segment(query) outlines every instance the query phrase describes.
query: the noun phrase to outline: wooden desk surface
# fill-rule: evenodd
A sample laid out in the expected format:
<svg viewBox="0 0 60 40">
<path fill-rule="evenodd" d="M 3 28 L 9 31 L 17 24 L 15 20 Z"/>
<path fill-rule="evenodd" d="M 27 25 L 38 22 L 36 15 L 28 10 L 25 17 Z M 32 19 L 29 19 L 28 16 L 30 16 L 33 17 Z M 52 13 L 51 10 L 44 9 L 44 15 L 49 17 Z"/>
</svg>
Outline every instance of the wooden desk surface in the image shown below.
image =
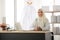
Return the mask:
<svg viewBox="0 0 60 40">
<path fill-rule="evenodd" d="M 49 33 L 49 31 L 0 31 L 0 33 Z"/>
<path fill-rule="evenodd" d="M 49 31 L 0 31 L 0 40 L 51 40 L 51 36 Z"/>
</svg>

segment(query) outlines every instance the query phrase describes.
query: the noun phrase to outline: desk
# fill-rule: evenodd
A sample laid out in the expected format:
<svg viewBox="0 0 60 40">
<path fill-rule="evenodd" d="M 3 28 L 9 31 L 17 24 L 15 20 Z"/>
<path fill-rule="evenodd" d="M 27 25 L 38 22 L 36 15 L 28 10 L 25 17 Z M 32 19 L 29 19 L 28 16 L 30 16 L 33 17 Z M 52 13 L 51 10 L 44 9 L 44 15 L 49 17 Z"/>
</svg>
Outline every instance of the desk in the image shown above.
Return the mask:
<svg viewBox="0 0 60 40">
<path fill-rule="evenodd" d="M 0 40 L 51 40 L 51 35 L 49 34 L 52 34 L 48 31 L 0 31 Z"/>
</svg>

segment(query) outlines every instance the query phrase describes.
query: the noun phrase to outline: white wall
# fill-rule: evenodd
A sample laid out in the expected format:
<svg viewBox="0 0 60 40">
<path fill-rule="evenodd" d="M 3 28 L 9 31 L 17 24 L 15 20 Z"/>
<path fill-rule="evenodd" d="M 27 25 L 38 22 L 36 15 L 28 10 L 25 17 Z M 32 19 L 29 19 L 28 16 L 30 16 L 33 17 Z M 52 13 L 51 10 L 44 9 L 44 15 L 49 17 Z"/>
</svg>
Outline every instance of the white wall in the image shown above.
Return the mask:
<svg viewBox="0 0 60 40">
<path fill-rule="evenodd" d="M 0 1 L 0 23 L 2 23 L 1 16 L 1 0 Z"/>
<path fill-rule="evenodd" d="M 5 0 L 0 0 L 0 23 L 4 22 L 3 21 L 3 17 L 5 17 Z"/>
<path fill-rule="evenodd" d="M 4 23 L 6 23 L 5 12 L 5 0 L 1 0 L 1 9 L 2 21 Z"/>
</svg>

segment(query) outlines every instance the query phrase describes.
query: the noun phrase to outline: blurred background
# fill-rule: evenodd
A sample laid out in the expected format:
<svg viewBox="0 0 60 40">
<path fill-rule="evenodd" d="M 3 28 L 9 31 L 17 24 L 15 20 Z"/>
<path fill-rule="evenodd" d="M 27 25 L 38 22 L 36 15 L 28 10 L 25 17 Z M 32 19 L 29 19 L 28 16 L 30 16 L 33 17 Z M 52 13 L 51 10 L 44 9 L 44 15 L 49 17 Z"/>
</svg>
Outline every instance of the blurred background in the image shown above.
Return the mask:
<svg viewBox="0 0 60 40">
<path fill-rule="evenodd" d="M 24 12 L 23 9 L 25 6 L 25 0 L 0 0 L 0 24 L 3 23 L 9 24 L 8 25 L 9 27 L 13 29 L 17 26 L 19 26 L 20 27 L 22 23 L 23 26 L 22 21 L 22 15 L 25 15 L 21 13 Z M 32 0 L 33 5 L 34 9 L 35 7 L 36 13 L 37 14 L 37 11 L 40 7 L 41 8 L 43 9 L 45 14 L 49 21 L 50 25 L 50 31 L 53 31 L 55 35 L 60 35 L 60 0 Z M 36 14 L 36 18 L 37 16 Z"/>
</svg>

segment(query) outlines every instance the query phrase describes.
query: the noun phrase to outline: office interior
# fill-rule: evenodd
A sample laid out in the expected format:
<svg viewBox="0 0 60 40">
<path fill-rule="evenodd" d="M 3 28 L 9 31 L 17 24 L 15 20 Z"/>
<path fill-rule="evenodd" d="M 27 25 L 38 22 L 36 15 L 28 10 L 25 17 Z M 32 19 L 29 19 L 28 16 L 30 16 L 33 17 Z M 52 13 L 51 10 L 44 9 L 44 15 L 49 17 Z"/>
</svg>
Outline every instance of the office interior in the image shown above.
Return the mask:
<svg viewBox="0 0 60 40">
<path fill-rule="evenodd" d="M 22 21 L 22 15 L 25 15 L 23 14 L 24 11 L 23 10 L 26 4 L 25 4 L 25 0 L 0 0 L 0 25 L 7 25 L 7 27 L 6 28 L 8 28 L 8 30 L 6 29 L 6 30 L 4 30 L 0 28 L 1 33 L 10 33 L 12 31 L 12 33 L 16 33 L 16 30 L 17 30 L 17 33 L 18 33 L 18 31 L 22 31 L 21 29 L 21 24 L 24 25 L 22 24 L 23 21 Z M 60 39 L 60 0 L 32 0 L 33 6 L 35 8 L 36 11 L 36 17 L 37 17 L 37 10 L 40 8 L 43 9 L 44 12 L 46 17 L 47 17 L 48 20 L 49 20 L 49 24 L 50 24 L 50 32 L 53 32 L 54 35 L 53 36 L 54 36 L 54 40 L 59 40 Z M 25 31 L 22 32 L 23 34 Z M 29 33 L 31 33 L 31 31 Z M 43 34 L 44 32 L 42 32 Z M 27 31 L 28 34 L 28 31 Z M 15 29 L 17 29 L 15 30 Z M 8 40 L 6 39 L 6 40 Z M 15 32 L 14 32 L 15 31 Z M 39 33 L 39 32 L 38 32 Z M 50 40 L 50 39 L 49 40 Z"/>
</svg>

